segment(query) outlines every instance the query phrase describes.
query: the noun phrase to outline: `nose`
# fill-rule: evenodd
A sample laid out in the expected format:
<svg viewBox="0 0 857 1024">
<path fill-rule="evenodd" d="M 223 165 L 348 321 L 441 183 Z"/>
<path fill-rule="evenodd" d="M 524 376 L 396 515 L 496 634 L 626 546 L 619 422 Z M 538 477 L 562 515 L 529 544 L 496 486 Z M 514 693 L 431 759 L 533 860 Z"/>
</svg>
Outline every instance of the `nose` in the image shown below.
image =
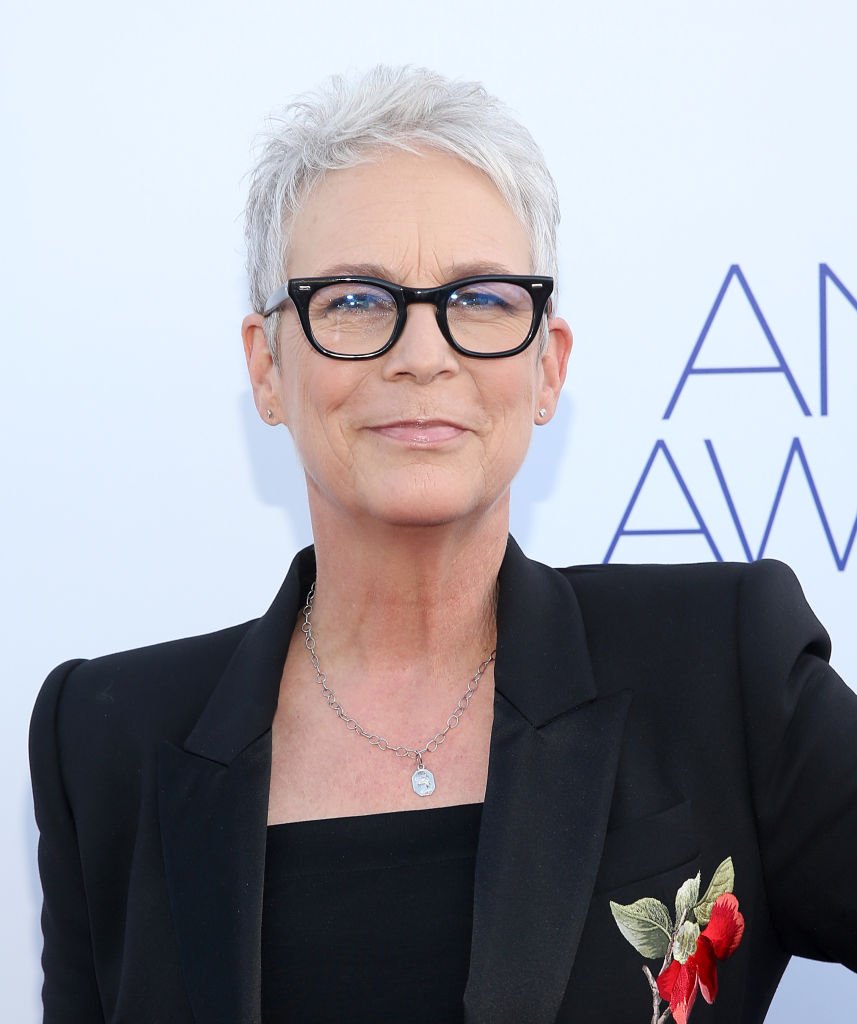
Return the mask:
<svg viewBox="0 0 857 1024">
<path fill-rule="evenodd" d="M 391 380 L 401 377 L 407 377 L 418 383 L 425 384 L 440 376 L 453 375 L 459 371 L 459 363 L 457 354 L 443 336 L 437 322 L 435 308 L 429 303 L 416 302 L 409 305 L 405 325 L 400 336 L 390 351 L 383 358 L 383 376 Z"/>
</svg>

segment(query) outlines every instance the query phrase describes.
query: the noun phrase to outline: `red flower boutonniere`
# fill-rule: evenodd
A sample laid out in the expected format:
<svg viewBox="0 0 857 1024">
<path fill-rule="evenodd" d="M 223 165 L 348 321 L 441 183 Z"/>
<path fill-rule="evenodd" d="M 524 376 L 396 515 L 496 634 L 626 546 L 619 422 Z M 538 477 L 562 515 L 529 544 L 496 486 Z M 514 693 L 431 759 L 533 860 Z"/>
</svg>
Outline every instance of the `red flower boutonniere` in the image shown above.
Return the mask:
<svg viewBox="0 0 857 1024">
<path fill-rule="evenodd" d="M 740 943 L 744 929 L 744 919 L 738 908 L 738 899 L 733 895 L 734 869 L 730 856 L 719 865 L 703 897 L 699 899 L 700 873 L 684 882 L 676 894 L 674 923 L 668 908 L 658 899 L 644 898 L 626 906 L 610 901 L 610 907 L 617 924 L 625 938 L 647 959 L 664 959 L 661 969 L 656 979 L 647 965 L 642 966 L 652 993 L 653 1012 L 650 1024 L 662 1024 L 672 1016 L 678 1024 L 686 1024 L 698 990 L 710 1005 L 717 995 L 717 962 L 732 955 Z M 666 1000 L 669 1006 L 661 1013 L 661 1000 Z"/>
</svg>

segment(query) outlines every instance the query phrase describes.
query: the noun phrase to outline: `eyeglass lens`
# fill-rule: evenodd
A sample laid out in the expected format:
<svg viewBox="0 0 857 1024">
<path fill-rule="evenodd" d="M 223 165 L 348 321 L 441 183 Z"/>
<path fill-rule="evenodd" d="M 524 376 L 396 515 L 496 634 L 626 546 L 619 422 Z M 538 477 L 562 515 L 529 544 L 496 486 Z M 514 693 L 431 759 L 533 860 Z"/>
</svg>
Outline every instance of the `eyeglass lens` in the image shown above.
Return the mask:
<svg viewBox="0 0 857 1024">
<path fill-rule="evenodd" d="M 344 282 L 325 286 L 314 293 L 309 304 L 309 318 L 313 336 L 322 347 L 337 354 L 359 355 L 375 352 L 387 345 L 395 329 L 398 314 L 395 297 L 383 288 L 366 283 Z M 532 297 L 526 289 L 516 284 L 497 281 L 484 281 L 463 285 L 448 296 L 446 315 L 450 333 L 460 348 L 477 353 L 498 353 L 513 350 L 522 343 L 530 331 L 533 313 Z"/>
</svg>

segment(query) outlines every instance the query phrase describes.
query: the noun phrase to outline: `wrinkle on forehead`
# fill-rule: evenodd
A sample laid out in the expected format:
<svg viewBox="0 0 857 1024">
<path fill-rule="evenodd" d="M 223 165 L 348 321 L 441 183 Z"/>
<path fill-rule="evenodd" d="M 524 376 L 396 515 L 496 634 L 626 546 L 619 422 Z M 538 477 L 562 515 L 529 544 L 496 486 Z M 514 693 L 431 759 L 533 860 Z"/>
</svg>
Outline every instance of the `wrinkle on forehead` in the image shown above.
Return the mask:
<svg viewBox="0 0 857 1024">
<path fill-rule="evenodd" d="M 532 264 L 529 241 L 523 225 L 485 174 L 457 158 L 441 153 L 424 154 L 392 153 L 380 161 L 330 173 L 311 194 L 293 223 L 289 256 L 289 276 L 324 276 L 347 266 L 369 266 L 386 271 L 378 275 L 402 284 L 427 287 L 469 274 L 465 268 L 485 267 L 488 272 L 530 273 Z"/>
<path fill-rule="evenodd" d="M 502 276 L 520 272 L 497 261 L 476 260 L 470 261 L 453 260 L 445 264 L 436 254 L 432 272 L 419 269 L 414 277 L 421 281 L 434 277 L 433 283 L 441 284 L 458 279 L 480 275 L 495 274 Z M 404 261 L 398 261 L 399 270 L 391 269 L 393 263 L 383 263 L 339 261 L 318 270 L 317 275 L 323 277 L 344 277 L 359 276 L 380 278 L 403 285 L 408 272 L 404 268 L 409 265 Z"/>
</svg>

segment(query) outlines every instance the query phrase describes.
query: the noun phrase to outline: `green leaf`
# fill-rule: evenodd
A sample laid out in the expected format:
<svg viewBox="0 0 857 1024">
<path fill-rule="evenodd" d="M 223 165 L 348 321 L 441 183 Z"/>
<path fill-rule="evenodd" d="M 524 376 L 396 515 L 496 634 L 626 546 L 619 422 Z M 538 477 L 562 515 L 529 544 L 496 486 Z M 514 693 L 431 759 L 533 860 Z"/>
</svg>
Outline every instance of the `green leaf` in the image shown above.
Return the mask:
<svg viewBox="0 0 857 1024">
<path fill-rule="evenodd" d="M 675 959 L 684 964 L 691 955 L 695 952 L 700 932 L 699 925 L 693 922 L 686 921 L 680 928 L 673 943 L 673 955 Z"/>
<path fill-rule="evenodd" d="M 623 905 L 610 901 L 610 909 L 619 928 L 623 935 L 643 957 L 657 959 L 665 956 L 671 942 L 673 925 L 668 909 L 663 903 L 654 898 L 643 898 L 629 905 Z"/>
<path fill-rule="evenodd" d="M 700 874 L 698 871 L 696 876 L 685 881 L 678 890 L 675 901 L 676 917 L 677 923 L 696 904 L 699 898 Z"/>
<path fill-rule="evenodd" d="M 694 908 L 694 914 L 698 923 L 703 926 L 708 924 L 715 901 L 722 894 L 733 891 L 734 881 L 734 869 L 731 857 L 727 857 L 716 869 L 706 892 Z"/>
</svg>

